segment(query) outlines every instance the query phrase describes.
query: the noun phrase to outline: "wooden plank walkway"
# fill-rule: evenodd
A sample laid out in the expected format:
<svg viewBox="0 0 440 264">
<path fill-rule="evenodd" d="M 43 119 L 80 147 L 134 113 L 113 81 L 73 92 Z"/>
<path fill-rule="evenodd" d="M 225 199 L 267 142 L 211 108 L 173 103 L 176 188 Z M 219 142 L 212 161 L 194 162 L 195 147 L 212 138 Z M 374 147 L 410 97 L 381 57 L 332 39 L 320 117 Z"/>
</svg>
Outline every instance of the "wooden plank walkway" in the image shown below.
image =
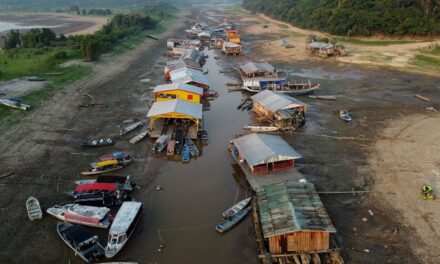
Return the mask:
<svg viewBox="0 0 440 264">
<path fill-rule="evenodd" d="M 244 173 L 249 184 L 255 192 L 256 189 L 265 185 L 284 182 L 287 181 L 294 181 L 298 182 L 301 179 L 305 179 L 305 176 L 303 175 L 295 168 L 288 169 L 277 172 L 275 172 L 264 174 L 252 174 L 250 170 L 244 163 L 239 161 L 238 158 L 233 155 L 231 155 L 237 163 L 241 168 Z"/>
</svg>

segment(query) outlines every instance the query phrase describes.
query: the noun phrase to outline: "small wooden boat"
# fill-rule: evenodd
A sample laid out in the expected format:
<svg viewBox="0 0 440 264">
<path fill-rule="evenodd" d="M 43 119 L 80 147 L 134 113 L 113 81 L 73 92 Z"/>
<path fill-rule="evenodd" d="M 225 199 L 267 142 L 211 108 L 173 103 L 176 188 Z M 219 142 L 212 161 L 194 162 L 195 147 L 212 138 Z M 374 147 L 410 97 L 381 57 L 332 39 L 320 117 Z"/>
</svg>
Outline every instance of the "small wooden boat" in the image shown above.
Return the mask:
<svg viewBox="0 0 440 264">
<path fill-rule="evenodd" d="M 156 141 L 153 147 L 153 153 L 157 153 L 162 151 L 167 147 L 169 138 L 168 137 L 167 135 L 161 135 Z"/>
<path fill-rule="evenodd" d="M 346 110 L 340 110 L 340 114 L 339 114 L 341 119 L 347 122 L 351 122 L 352 121 L 352 117 L 350 116 L 348 111 Z"/>
<path fill-rule="evenodd" d="M 201 131 L 199 131 L 199 137 L 201 140 L 203 145 L 208 145 L 209 141 L 208 143 L 208 135 L 207 131 L 203 130 Z"/>
<path fill-rule="evenodd" d="M 57 230 L 58 234 L 63 241 L 74 251 L 76 255 L 80 256 L 85 262 L 89 263 L 97 260 L 103 257 L 105 253 L 103 246 L 99 242 L 99 238 L 95 235 L 82 226 L 70 224 L 71 223 L 57 222 Z"/>
<path fill-rule="evenodd" d="M 136 135 L 136 136 L 129 140 L 129 143 L 134 144 L 138 143 L 140 141 L 146 137 L 148 134 L 149 136 L 149 130 L 145 130 L 147 131 L 144 131 Z"/>
<path fill-rule="evenodd" d="M 279 129 L 278 127 L 272 126 L 267 126 L 251 125 L 248 125 L 244 126 L 244 129 L 247 129 L 253 132 L 271 132 L 278 131 Z"/>
<path fill-rule="evenodd" d="M 29 219 L 32 221 L 42 219 L 42 212 L 41 207 L 39 201 L 34 197 L 32 196 L 28 198 L 26 202 L 26 207 Z"/>
<path fill-rule="evenodd" d="M 31 106 L 27 104 L 22 103 L 20 99 L 16 98 L 11 98 L 9 99 L 0 99 L 0 104 L 2 104 L 8 107 L 17 109 L 26 111 L 31 109 Z"/>
<path fill-rule="evenodd" d="M 121 136 L 126 134 L 136 129 L 141 127 L 142 125 L 143 127 L 144 122 L 142 121 L 138 121 L 140 122 L 136 122 L 125 127 L 120 130 L 120 134 Z"/>
<path fill-rule="evenodd" d="M 174 155 L 175 149 L 175 145 L 176 141 L 174 140 L 169 140 L 167 147 L 167 155 L 170 156 Z"/>
<path fill-rule="evenodd" d="M 252 105 L 252 101 L 247 101 L 242 105 L 240 106 L 241 110 L 245 110 L 246 109 Z"/>
<path fill-rule="evenodd" d="M 107 229 L 110 225 L 111 222 L 110 209 L 105 207 L 100 207 L 90 206 L 75 204 L 67 204 L 63 205 L 56 205 L 52 207 L 47 209 L 47 213 L 62 221 L 74 224 L 78 224 L 83 225 L 100 228 Z"/>
<path fill-rule="evenodd" d="M 216 230 L 221 233 L 223 233 L 230 229 L 240 221 L 248 214 L 251 209 L 251 206 L 240 211 L 231 217 L 226 218 L 219 222 L 216 226 Z"/>
<path fill-rule="evenodd" d="M 132 162 L 133 161 L 131 157 L 127 152 L 123 151 L 116 151 L 109 154 L 106 154 L 100 157 L 99 160 L 100 161 L 117 160 L 120 164 L 125 165 L 126 165 Z"/>
<path fill-rule="evenodd" d="M 83 175 L 96 175 L 105 173 L 121 169 L 123 168 L 123 165 L 121 164 L 116 160 L 106 160 L 108 161 L 103 161 L 95 163 L 90 170 L 84 171 L 80 173 Z"/>
<path fill-rule="evenodd" d="M 430 102 L 432 101 L 428 98 L 424 96 L 418 94 L 414 96 L 416 97 L 416 98 L 423 101 Z"/>
<path fill-rule="evenodd" d="M 305 95 L 313 94 L 314 92 L 320 88 L 320 84 L 316 84 L 314 85 L 309 81 L 305 83 L 289 83 L 285 84 L 281 91 L 276 90 L 279 92 L 286 93 L 290 95 L 298 96 Z"/>
<path fill-rule="evenodd" d="M 307 97 L 314 99 L 322 100 L 327 101 L 333 101 L 337 100 L 336 96 L 332 95 L 310 95 Z"/>
<path fill-rule="evenodd" d="M 226 218 L 231 217 L 235 215 L 240 211 L 244 209 L 249 203 L 251 199 L 251 197 L 247 197 L 249 198 L 244 199 L 241 201 L 237 203 L 230 208 L 224 211 L 222 215 Z"/>
<path fill-rule="evenodd" d="M 188 145 L 185 143 L 183 146 L 181 153 L 181 158 L 182 162 L 189 162 L 190 158 L 190 154 Z"/>
<path fill-rule="evenodd" d="M 111 146 L 115 144 L 115 142 L 110 138 L 106 138 L 108 139 L 95 139 L 84 142 L 80 144 L 80 146 L 85 147 L 100 147 Z"/>
<path fill-rule="evenodd" d="M 192 157 L 196 157 L 199 156 L 200 153 L 199 150 L 196 145 L 190 138 L 186 138 L 185 141 L 189 149 L 189 151 Z"/>
</svg>

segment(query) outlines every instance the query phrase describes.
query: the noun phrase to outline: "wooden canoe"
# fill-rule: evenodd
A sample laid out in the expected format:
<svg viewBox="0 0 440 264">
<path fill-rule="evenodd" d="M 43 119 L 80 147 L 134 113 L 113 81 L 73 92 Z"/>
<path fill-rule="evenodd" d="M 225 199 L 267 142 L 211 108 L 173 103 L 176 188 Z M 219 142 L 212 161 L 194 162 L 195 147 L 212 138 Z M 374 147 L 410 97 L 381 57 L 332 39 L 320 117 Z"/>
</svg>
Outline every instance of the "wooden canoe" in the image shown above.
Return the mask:
<svg viewBox="0 0 440 264">
<path fill-rule="evenodd" d="M 251 206 L 240 211 L 236 214 L 234 216 L 226 218 L 219 222 L 216 226 L 216 230 L 221 233 L 223 233 L 230 229 L 239 222 L 248 214 L 251 209 Z"/>
<path fill-rule="evenodd" d="M 136 135 L 136 136 L 129 140 L 129 143 L 134 144 L 138 143 L 140 141 L 146 137 L 149 133 L 149 130 L 145 130 L 147 131 L 144 131 Z"/>
<path fill-rule="evenodd" d="M 251 199 L 251 197 L 249 197 L 247 198 L 242 200 L 223 212 L 223 217 L 231 217 L 238 213 L 240 211 L 244 209 L 249 203 Z"/>
</svg>

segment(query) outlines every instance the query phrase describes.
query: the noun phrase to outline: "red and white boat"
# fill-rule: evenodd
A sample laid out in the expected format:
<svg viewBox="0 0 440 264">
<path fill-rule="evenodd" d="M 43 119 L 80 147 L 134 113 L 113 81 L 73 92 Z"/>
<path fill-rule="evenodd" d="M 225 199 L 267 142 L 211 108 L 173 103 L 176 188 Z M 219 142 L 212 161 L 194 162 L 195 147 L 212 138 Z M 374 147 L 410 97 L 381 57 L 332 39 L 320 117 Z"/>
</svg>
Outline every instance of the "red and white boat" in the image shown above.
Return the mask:
<svg viewBox="0 0 440 264">
<path fill-rule="evenodd" d="M 77 224 L 100 228 L 106 229 L 110 226 L 111 222 L 110 209 L 105 207 L 88 206 L 76 204 L 68 204 L 64 205 L 56 205 L 53 207 L 47 209 L 47 213 L 53 216 L 62 221 Z"/>
<path fill-rule="evenodd" d="M 89 183 L 78 185 L 74 188 L 76 189 L 71 191 L 66 192 L 66 194 L 73 197 L 78 194 L 82 193 L 87 193 L 108 192 L 113 192 L 117 190 L 118 186 L 118 184 L 114 183 L 100 183 L 94 182 L 96 183 Z"/>
</svg>

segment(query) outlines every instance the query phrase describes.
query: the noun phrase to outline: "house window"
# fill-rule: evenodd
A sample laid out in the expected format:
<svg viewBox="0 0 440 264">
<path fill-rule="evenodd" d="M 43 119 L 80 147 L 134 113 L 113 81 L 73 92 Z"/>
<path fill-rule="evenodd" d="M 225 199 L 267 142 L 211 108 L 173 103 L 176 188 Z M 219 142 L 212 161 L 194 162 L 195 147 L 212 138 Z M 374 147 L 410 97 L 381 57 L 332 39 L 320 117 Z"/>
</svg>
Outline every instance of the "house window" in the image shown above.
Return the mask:
<svg viewBox="0 0 440 264">
<path fill-rule="evenodd" d="M 189 100 L 193 100 L 193 95 L 187 95 L 187 99 Z"/>
</svg>

